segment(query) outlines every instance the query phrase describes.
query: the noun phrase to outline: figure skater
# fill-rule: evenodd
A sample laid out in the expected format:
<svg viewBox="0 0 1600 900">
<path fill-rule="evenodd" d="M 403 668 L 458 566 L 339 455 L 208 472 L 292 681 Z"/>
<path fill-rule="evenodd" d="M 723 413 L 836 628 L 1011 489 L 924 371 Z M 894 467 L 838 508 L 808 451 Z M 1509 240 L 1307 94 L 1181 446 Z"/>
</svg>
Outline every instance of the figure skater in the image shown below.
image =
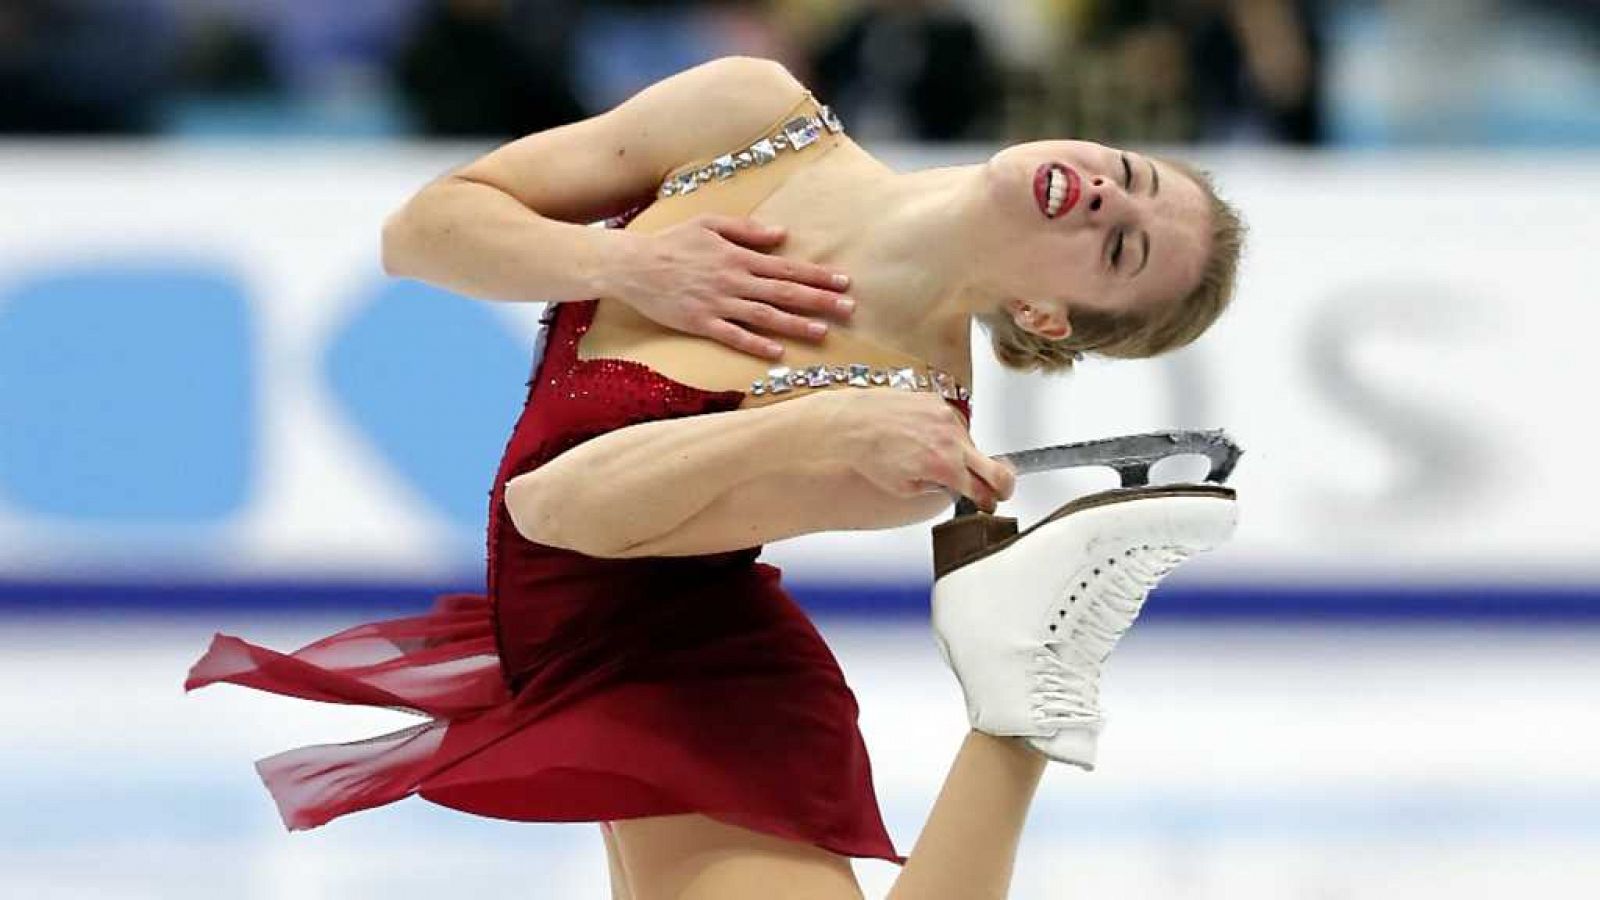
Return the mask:
<svg viewBox="0 0 1600 900">
<path fill-rule="evenodd" d="M 988 512 L 1014 491 L 1014 469 L 977 451 L 968 434 L 971 320 L 985 324 L 1001 363 L 1022 369 L 1063 370 L 1083 353 L 1144 358 L 1192 342 L 1221 313 L 1231 291 L 1241 226 L 1200 174 L 1178 164 L 1080 141 L 1049 141 L 1009 147 L 982 164 L 897 173 L 864 151 L 784 68 L 768 61 L 729 57 L 672 76 L 598 117 L 516 140 L 423 188 L 384 227 L 385 269 L 483 299 L 603 298 L 551 304 L 527 399 L 492 485 L 486 594 L 444 595 L 427 614 L 357 626 L 285 655 L 219 634 L 190 672 L 186 689 L 222 681 L 304 698 L 414 711 L 420 723 L 368 741 L 293 749 L 256 764 L 291 830 L 416 794 L 455 810 L 519 821 L 602 822 L 616 898 L 857 898 L 850 856 L 904 862 L 894 898 L 1003 897 L 1026 812 L 1046 758 L 1093 766 L 1099 668 L 1150 588 L 1171 565 L 1226 538 L 1233 516 L 1232 491 L 1216 486 L 1129 488 L 1068 507 L 1022 536 L 983 538 L 941 555 L 934 623 L 973 722 L 909 860 L 895 850 L 880 819 L 853 696 L 828 648 L 758 554 L 762 543 L 827 530 L 885 528 L 926 520 L 962 496 Z M 771 337 L 806 333 L 809 317 L 844 299 L 832 273 L 848 271 L 856 313 L 816 342 L 791 342 L 773 368 Z M 609 230 L 575 225 L 617 216 Z"/>
</svg>

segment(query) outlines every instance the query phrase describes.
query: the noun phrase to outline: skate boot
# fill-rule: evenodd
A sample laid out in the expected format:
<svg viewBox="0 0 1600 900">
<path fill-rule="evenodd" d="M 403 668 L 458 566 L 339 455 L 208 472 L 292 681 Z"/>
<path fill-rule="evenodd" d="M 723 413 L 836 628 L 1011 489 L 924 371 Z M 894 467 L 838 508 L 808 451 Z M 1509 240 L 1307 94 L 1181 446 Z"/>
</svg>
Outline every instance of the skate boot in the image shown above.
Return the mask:
<svg viewBox="0 0 1600 900">
<path fill-rule="evenodd" d="M 987 734 L 1024 737 L 1033 748 L 1052 759 L 1092 770 L 1103 718 L 1098 704 L 1100 668 L 1136 618 L 1150 590 L 1187 558 L 1225 542 L 1237 523 L 1234 491 L 1217 483 L 1122 487 L 1074 500 L 1019 535 L 1014 519 L 978 513 L 962 515 L 935 528 L 934 632 L 941 652 L 960 680 L 972 727 Z M 1211 477 L 1225 477 L 1239 451 L 1225 437 L 1227 466 L 1214 465 Z M 1026 472 L 1056 467 L 1036 464 Z M 1148 457 L 1139 472 L 1148 471 Z"/>
</svg>

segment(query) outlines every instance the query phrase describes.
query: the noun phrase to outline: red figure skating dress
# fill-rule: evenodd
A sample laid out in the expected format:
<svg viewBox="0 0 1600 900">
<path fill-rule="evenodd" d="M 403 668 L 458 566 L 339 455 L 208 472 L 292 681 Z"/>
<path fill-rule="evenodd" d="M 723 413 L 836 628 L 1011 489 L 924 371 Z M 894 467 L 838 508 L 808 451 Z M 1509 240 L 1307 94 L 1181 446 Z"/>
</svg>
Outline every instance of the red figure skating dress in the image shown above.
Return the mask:
<svg viewBox="0 0 1600 900">
<path fill-rule="evenodd" d="M 413 727 L 364 741 L 298 748 L 259 761 L 256 766 L 289 829 L 313 828 L 342 815 L 417 794 L 437 804 L 480 815 L 523 821 L 604 821 L 692 812 L 846 855 L 900 860 L 882 824 L 852 695 L 829 648 L 781 585 L 778 570 L 756 561 L 760 548 L 693 557 L 601 559 L 528 541 L 516 531 L 502 502 L 507 481 L 598 435 L 642 422 L 734 410 L 747 392 L 703 390 L 673 381 L 634 361 L 580 358 L 578 348 L 599 303 L 552 305 L 527 399 L 494 480 L 489 511 L 487 594 L 443 595 L 426 614 L 356 626 L 285 655 L 220 633 L 189 674 L 185 689 L 226 682 L 312 700 L 396 708 L 425 717 Z M 824 114 L 809 97 L 778 125 L 780 132 L 798 116 Z M 751 205 L 747 187 L 717 210 L 741 213 Z M 774 161 L 773 174 L 804 161 L 797 146 Z M 820 386 L 800 381 L 771 386 L 800 393 Z M 837 129 L 822 128 L 816 141 L 826 149 Z M 908 371 L 874 369 L 880 383 Z M 853 377 L 840 359 L 840 380 Z M 703 211 L 685 208 L 674 219 Z"/>
</svg>

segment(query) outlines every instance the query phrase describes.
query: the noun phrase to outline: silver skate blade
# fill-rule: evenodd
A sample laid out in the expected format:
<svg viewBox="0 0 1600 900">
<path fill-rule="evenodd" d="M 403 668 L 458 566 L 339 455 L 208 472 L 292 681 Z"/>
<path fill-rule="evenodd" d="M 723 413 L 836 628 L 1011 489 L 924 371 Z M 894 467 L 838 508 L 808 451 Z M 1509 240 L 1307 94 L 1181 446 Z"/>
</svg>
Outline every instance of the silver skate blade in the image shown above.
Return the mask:
<svg viewBox="0 0 1600 900">
<path fill-rule="evenodd" d="M 1163 431 L 1045 447 L 1003 454 L 995 458 L 1010 463 L 1020 475 L 1085 466 L 1107 466 L 1117 471 L 1122 488 L 1148 485 L 1150 468 L 1162 460 L 1176 456 L 1189 455 L 1205 456 L 1211 463 L 1205 481 L 1220 484 L 1230 476 L 1243 451 L 1223 430 L 1186 431 Z M 955 513 L 957 517 L 977 512 L 977 507 L 970 499 L 962 497 L 957 503 Z"/>
</svg>

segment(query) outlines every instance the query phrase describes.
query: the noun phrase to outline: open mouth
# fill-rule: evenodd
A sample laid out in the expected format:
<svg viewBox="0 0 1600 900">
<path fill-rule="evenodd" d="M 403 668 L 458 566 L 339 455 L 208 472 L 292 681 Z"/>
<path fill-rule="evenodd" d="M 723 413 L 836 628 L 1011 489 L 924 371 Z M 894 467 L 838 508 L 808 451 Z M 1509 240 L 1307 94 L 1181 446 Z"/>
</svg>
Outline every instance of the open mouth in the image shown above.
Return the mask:
<svg viewBox="0 0 1600 900">
<path fill-rule="evenodd" d="M 1078 203 L 1082 193 L 1080 176 L 1071 168 L 1058 162 L 1042 164 L 1036 171 L 1033 186 L 1036 201 L 1042 213 L 1049 219 L 1054 219 L 1066 214 Z"/>
</svg>

